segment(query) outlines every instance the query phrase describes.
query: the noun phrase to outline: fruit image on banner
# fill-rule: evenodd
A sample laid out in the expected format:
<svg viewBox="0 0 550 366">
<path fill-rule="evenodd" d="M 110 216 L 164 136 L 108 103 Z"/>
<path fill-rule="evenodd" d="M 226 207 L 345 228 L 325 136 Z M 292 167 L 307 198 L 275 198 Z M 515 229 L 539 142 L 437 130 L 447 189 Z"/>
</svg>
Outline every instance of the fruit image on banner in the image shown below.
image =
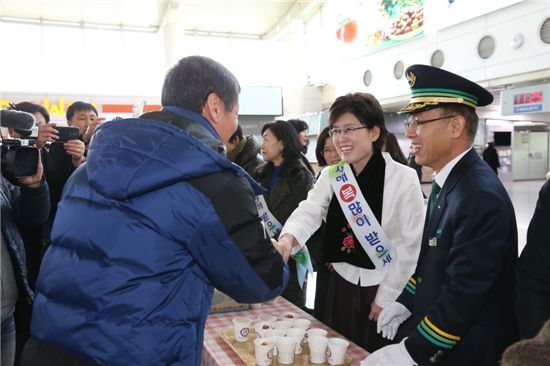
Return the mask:
<svg viewBox="0 0 550 366">
<path fill-rule="evenodd" d="M 348 18 L 344 18 L 340 23 L 340 28 L 336 32 L 336 38 L 341 41 L 345 43 L 352 43 L 356 39 L 357 33 L 357 20 L 352 20 Z"/>
<path fill-rule="evenodd" d="M 420 37 L 424 34 L 424 0 L 375 0 L 361 3 L 360 3 L 355 12 L 358 25 L 358 34 L 357 38 L 362 40 L 363 44 L 371 51 L 375 51 L 381 49 Z"/>
</svg>

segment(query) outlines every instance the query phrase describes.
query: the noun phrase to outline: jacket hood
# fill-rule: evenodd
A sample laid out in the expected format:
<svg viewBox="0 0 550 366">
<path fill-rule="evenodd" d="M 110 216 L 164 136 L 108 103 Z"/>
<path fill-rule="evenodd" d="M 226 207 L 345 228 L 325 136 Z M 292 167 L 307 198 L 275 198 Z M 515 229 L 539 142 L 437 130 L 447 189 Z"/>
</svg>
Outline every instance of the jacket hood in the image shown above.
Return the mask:
<svg viewBox="0 0 550 366">
<path fill-rule="evenodd" d="M 85 169 L 92 188 L 107 197 L 120 200 L 135 197 L 183 181 L 217 172 L 223 169 L 230 169 L 248 178 L 257 193 L 262 189 L 244 171 L 201 141 L 199 135 L 210 136 L 208 130 L 194 123 L 192 133 L 164 122 L 141 119 L 128 119 L 106 122 L 98 128 L 90 145 Z"/>
</svg>

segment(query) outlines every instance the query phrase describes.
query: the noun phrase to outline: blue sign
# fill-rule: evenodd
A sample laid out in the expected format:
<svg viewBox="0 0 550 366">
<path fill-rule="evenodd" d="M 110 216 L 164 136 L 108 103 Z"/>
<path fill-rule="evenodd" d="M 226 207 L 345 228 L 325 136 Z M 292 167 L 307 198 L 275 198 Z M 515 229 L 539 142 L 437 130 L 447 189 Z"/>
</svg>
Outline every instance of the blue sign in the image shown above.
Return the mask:
<svg viewBox="0 0 550 366">
<path fill-rule="evenodd" d="M 523 113 L 534 112 L 538 112 L 542 111 L 543 107 L 543 105 L 541 104 L 533 104 L 535 105 L 530 105 L 520 106 L 514 107 L 514 113 Z"/>
</svg>

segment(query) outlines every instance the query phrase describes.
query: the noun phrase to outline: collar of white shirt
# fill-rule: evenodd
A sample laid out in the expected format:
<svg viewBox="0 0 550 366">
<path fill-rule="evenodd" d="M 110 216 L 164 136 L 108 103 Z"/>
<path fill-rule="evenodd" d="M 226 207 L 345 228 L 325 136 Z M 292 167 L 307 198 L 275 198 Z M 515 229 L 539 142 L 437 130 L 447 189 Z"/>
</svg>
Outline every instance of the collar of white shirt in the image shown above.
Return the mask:
<svg viewBox="0 0 550 366">
<path fill-rule="evenodd" d="M 466 150 L 454 158 L 450 161 L 438 172 L 436 172 L 434 178 L 437 184 L 442 188 L 444 184 L 450 173 L 454 167 L 462 158 L 465 155 L 473 148 L 471 146 L 470 148 Z"/>
</svg>

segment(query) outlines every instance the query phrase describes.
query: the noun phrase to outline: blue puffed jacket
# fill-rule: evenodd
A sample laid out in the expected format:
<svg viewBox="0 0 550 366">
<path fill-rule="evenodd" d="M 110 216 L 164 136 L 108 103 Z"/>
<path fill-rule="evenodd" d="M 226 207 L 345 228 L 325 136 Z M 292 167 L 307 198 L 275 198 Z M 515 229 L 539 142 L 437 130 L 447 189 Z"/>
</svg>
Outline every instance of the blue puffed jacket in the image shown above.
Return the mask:
<svg viewBox="0 0 550 366">
<path fill-rule="evenodd" d="M 202 116 L 180 108 L 168 107 L 162 111 L 145 114 L 141 118 L 107 122 L 99 127 L 91 143 L 86 164 L 75 171 L 66 185 L 52 231 L 53 243 L 44 258 L 38 282 L 31 328 L 33 338 L 52 346 L 78 354 L 105 365 L 200 365 L 204 327 L 215 287 L 242 303 L 256 303 L 271 299 L 281 293 L 288 280 L 288 268 L 264 231 L 254 203 L 254 189 L 261 189 L 244 171 L 225 158 L 225 151 L 215 131 Z"/>
</svg>

